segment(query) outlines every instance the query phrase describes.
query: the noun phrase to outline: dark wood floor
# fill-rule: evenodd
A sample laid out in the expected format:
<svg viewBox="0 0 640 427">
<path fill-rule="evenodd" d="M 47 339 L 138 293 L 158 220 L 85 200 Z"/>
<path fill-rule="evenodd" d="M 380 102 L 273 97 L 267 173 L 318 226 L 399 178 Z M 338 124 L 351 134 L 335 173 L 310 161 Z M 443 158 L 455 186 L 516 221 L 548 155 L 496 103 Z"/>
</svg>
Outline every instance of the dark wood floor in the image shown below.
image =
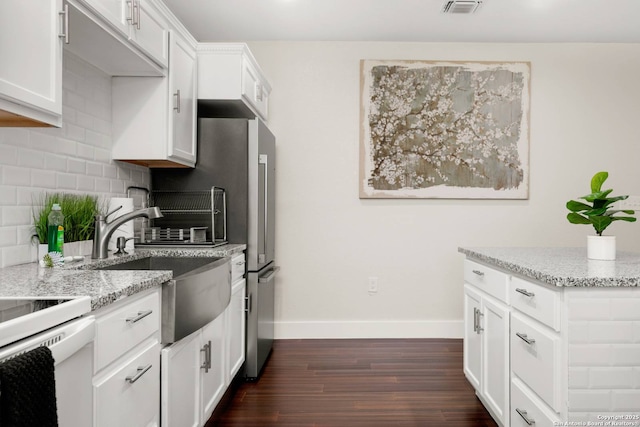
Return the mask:
<svg viewBox="0 0 640 427">
<path fill-rule="evenodd" d="M 475 395 L 474 391 L 465 379 L 462 368 L 462 340 L 432 339 L 352 339 L 346 340 L 280 340 L 275 342 L 272 354 L 259 380 L 254 383 L 242 383 L 231 399 L 227 410 L 211 419 L 206 427 L 217 426 L 301 426 L 367 427 L 410 426 L 479 427 L 496 425 Z"/>
</svg>

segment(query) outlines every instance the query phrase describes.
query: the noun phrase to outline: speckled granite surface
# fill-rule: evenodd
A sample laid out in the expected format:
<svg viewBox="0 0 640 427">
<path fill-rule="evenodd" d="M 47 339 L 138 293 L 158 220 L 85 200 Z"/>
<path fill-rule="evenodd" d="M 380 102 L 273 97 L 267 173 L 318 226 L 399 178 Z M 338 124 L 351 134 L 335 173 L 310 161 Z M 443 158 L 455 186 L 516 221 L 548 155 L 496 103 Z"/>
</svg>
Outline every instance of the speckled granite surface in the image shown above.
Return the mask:
<svg viewBox="0 0 640 427">
<path fill-rule="evenodd" d="M 468 258 L 507 270 L 524 277 L 534 279 L 556 286 L 603 287 L 640 287 L 640 254 L 628 252 L 618 252 L 615 261 L 601 261 L 591 260 L 587 258 L 586 248 L 514 248 L 510 247 L 496 248 L 466 248 L 460 247 L 458 251 L 465 254 Z"/>
<path fill-rule="evenodd" d="M 55 268 L 43 268 L 34 263 L 20 265 L 0 269 L 0 297 L 45 297 L 68 296 L 90 296 L 92 310 L 98 309 L 125 297 L 159 285 L 172 278 L 172 271 L 112 271 L 94 270 L 101 267 L 144 257 L 151 255 L 164 256 L 204 257 L 210 256 L 225 257 L 240 253 L 247 247 L 243 244 L 230 244 L 215 248 L 173 249 L 136 249 L 134 254 L 117 257 L 110 257 L 104 260 L 92 260 L 87 256 L 83 262 L 69 263 L 63 267 Z"/>
</svg>

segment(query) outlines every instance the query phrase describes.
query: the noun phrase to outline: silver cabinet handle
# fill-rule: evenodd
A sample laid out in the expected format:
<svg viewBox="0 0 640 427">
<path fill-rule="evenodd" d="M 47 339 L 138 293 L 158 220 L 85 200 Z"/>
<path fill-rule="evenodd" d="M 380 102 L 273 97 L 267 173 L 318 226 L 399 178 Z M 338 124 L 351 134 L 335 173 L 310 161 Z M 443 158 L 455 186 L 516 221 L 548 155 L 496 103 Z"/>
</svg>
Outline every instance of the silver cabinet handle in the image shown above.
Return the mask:
<svg viewBox="0 0 640 427">
<path fill-rule="evenodd" d="M 206 374 L 208 372 L 211 367 L 211 341 L 209 340 L 200 351 L 204 351 L 205 355 L 205 359 L 203 363 L 200 367 L 204 369 Z"/>
<path fill-rule="evenodd" d="M 478 318 L 477 313 L 478 315 L 478 310 L 475 306 L 474 308 L 474 327 L 473 331 L 477 333 L 478 325 Z"/>
<path fill-rule="evenodd" d="M 134 0 L 134 5 L 133 9 L 135 13 L 135 17 L 134 26 L 135 24 L 137 30 L 140 30 L 141 26 L 140 21 L 141 14 L 140 13 L 140 0 Z"/>
<path fill-rule="evenodd" d="M 176 102 L 174 108 L 172 108 L 178 112 L 176 113 L 180 113 L 180 105 L 181 101 L 180 96 L 180 90 L 178 89 L 174 95 L 175 99 L 176 97 Z"/>
<path fill-rule="evenodd" d="M 528 425 L 533 425 L 535 424 L 535 420 L 531 418 L 528 417 L 527 411 L 517 408 L 516 407 L 516 411 L 523 419 Z"/>
<path fill-rule="evenodd" d="M 153 310 L 148 310 L 146 311 L 139 311 L 136 316 L 132 317 L 126 319 L 126 322 L 132 324 L 136 323 L 146 317 L 152 314 Z"/>
<path fill-rule="evenodd" d="M 58 35 L 59 37 L 64 39 L 64 44 L 69 44 L 69 5 L 65 3 L 63 11 L 58 12 L 59 16 L 63 16 L 62 26 L 63 31 Z"/>
<path fill-rule="evenodd" d="M 262 85 L 258 82 L 255 83 L 256 99 L 258 102 L 262 102 L 263 100 Z"/>
<path fill-rule="evenodd" d="M 151 369 L 152 365 L 153 364 L 149 364 L 149 365 L 142 367 L 138 367 L 135 375 L 126 377 L 125 380 L 131 384 L 135 383 L 136 381 L 142 377 L 145 373 Z"/>
<path fill-rule="evenodd" d="M 476 332 L 479 334 L 484 330 L 481 326 L 481 318 L 483 315 L 480 309 L 477 309 L 477 328 Z"/>
<path fill-rule="evenodd" d="M 245 312 L 250 313 L 252 310 L 252 294 L 249 294 L 249 295 L 245 297 Z"/>
<path fill-rule="evenodd" d="M 127 0 L 127 5 L 129 8 L 129 16 L 125 19 L 131 23 L 131 25 L 135 25 L 134 12 L 134 2 L 133 0 L 129 0 L 128 2 Z"/>
<path fill-rule="evenodd" d="M 245 264 L 245 261 L 240 261 L 236 263 L 237 266 L 241 266 Z"/>
<path fill-rule="evenodd" d="M 479 276 L 484 276 L 485 274 L 485 273 L 479 270 L 472 270 L 473 273 Z"/>
<path fill-rule="evenodd" d="M 529 345 L 533 345 L 535 343 L 535 339 L 531 338 L 528 338 L 527 334 L 516 332 L 516 336 L 517 336 Z"/>
<path fill-rule="evenodd" d="M 528 297 L 532 297 L 535 296 L 535 293 L 529 292 L 525 289 L 519 288 L 515 288 L 516 292 L 520 293 Z"/>
</svg>

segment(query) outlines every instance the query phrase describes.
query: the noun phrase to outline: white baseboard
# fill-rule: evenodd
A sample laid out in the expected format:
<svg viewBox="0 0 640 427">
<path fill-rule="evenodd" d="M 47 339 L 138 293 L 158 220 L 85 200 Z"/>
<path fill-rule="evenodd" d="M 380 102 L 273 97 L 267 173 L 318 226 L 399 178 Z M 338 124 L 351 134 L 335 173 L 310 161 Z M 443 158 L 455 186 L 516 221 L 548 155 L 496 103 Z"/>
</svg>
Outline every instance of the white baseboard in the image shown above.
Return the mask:
<svg viewBox="0 0 640 427">
<path fill-rule="evenodd" d="M 283 321 L 275 323 L 275 339 L 319 339 L 342 338 L 462 338 L 464 330 L 463 320 L 445 320 L 441 321 L 311 321 L 289 322 Z"/>
</svg>

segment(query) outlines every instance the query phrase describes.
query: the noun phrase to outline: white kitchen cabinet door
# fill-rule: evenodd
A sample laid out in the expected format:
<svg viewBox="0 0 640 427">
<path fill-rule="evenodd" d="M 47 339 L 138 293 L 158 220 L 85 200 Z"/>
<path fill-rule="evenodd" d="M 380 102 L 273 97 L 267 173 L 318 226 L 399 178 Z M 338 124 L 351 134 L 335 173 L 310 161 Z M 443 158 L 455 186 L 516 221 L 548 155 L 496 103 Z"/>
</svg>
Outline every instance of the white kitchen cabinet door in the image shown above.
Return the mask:
<svg viewBox="0 0 640 427">
<path fill-rule="evenodd" d="M 58 35 L 63 32 L 64 16 L 59 14 L 62 10 L 62 0 L 43 1 L 35 0 L 7 1 L 0 1 L 0 126 L 62 126 L 62 39 Z"/>
<path fill-rule="evenodd" d="M 470 286 L 465 284 L 464 289 L 464 329 L 463 352 L 463 367 L 465 375 L 476 391 L 480 389 L 481 377 L 481 360 L 482 355 L 481 350 L 481 341 L 482 337 L 478 330 L 478 313 L 481 308 L 481 295 Z"/>
<path fill-rule="evenodd" d="M 147 343 L 141 351 L 106 371 L 94 380 L 94 391 L 96 402 L 95 427 L 127 426 L 134 427 L 159 427 L 159 406 L 157 397 L 160 391 L 159 374 L 160 376 L 159 344 L 157 340 L 152 340 Z"/>
<path fill-rule="evenodd" d="M 201 348 L 205 349 L 205 354 L 209 353 L 205 358 L 205 363 L 207 367 L 200 369 L 201 377 L 200 383 L 201 385 L 201 424 L 205 423 L 211 415 L 226 390 L 225 378 L 226 354 L 225 340 L 224 342 L 226 324 L 224 315 L 221 315 L 213 321 L 207 325 L 202 329 L 201 342 Z"/>
<path fill-rule="evenodd" d="M 245 303 L 246 281 L 247 280 L 243 279 L 233 284 L 231 300 L 226 312 L 227 316 L 226 338 L 227 354 L 227 365 L 225 382 L 228 386 L 241 367 L 245 360 Z"/>
<path fill-rule="evenodd" d="M 113 77 L 112 82 L 112 120 L 113 137 L 112 158 L 148 167 L 194 167 L 196 159 L 196 140 L 195 51 L 176 31 L 170 31 L 170 65 L 168 77 Z"/>
<path fill-rule="evenodd" d="M 172 31 L 170 37 L 170 55 L 169 90 L 171 101 L 169 128 L 170 137 L 168 151 L 169 158 L 182 160 L 195 165 L 196 155 L 196 104 L 197 100 L 196 85 L 196 53 L 188 43 L 176 32 Z"/>
<path fill-rule="evenodd" d="M 508 425 L 509 416 L 509 311 L 508 307 L 498 301 L 487 297 L 482 299 L 480 322 L 482 339 L 482 370 L 481 393 L 486 403 L 497 417 L 502 421 L 503 425 Z"/>
<path fill-rule="evenodd" d="M 163 349 L 161 353 L 161 417 L 163 426 L 196 427 L 200 422 L 200 364 L 204 360 L 201 354 L 201 334 L 199 330 L 198 332 L 184 338 L 177 343 Z"/>
<path fill-rule="evenodd" d="M 162 67 L 167 67 L 168 63 L 167 38 L 168 34 L 168 25 L 162 17 L 150 4 L 147 0 L 82 0 L 92 8 L 99 16 L 132 42 L 137 47 Z"/>
</svg>

